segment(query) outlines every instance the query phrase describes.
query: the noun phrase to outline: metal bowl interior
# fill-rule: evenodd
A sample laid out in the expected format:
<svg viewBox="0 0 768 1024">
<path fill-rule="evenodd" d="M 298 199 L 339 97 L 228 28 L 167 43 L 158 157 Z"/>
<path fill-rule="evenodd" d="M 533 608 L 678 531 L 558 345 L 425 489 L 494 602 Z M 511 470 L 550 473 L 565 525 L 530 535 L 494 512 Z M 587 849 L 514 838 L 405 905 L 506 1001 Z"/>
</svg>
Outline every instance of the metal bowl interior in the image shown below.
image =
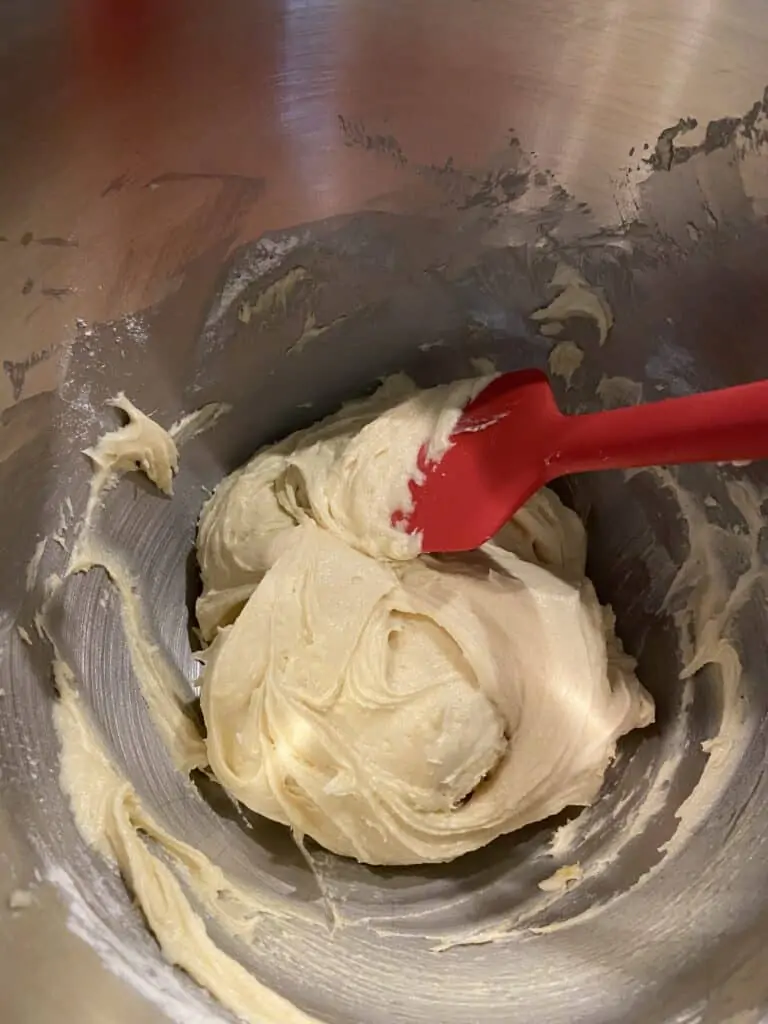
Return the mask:
<svg viewBox="0 0 768 1024">
<path fill-rule="evenodd" d="M 0 433 L 2 600 L 0 613 L 0 749 L 6 892 L 32 887 L 32 907 L 4 913 L 0 969 L 13 1020 L 51 1021 L 65 1007 L 85 1020 L 205 1019 L 225 1012 L 162 958 L 121 880 L 83 843 L 59 787 L 49 646 L 33 632 L 45 577 L 62 570 L 91 474 L 81 451 L 114 421 L 104 402 L 120 390 L 165 424 L 211 400 L 233 406 L 214 428 L 185 446 L 173 501 L 131 476 L 109 495 L 99 526 L 129 559 L 159 646 L 194 685 L 195 524 L 206 490 L 260 446 L 324 415 L 398 370 L 426 385 L 473 374 L 490 360 L 499 370 L 548 365 L 554 345 L 568 337 L 584 354 L 570 384 L 557 377 L 561 405 L 572 413 L 768 377 L 766 100 L 761 99 L 768 40 L 749 3 L 715 4 L 696 14 L 695 48 L 686 16 L 649 1 L 634 12 L 572 2 L 552 11 L 525 4 L 434 5 L 247 4 L 231 0 L 212 19 L 200 3 L 172 24 L 145 10 L 159 52 L 83 14 L 76 32 L 55 3 L 8 15 L 7 124 L 15 144 L 0 184 L 9 313 L 0 335 L 6 377 Z M 247 946 L 223 934 L 214 937 L 268 985 L 331 1024 L 408 1022 L 758 1021 L 768 1005 L 764 766 L 768 715 L 763 504 L 768 495 L 768 471 L 758 464 L 583 476 L 561 490 L 588 525 L 592 577 L 657 704 L 657 724 L 624 742 L 597 804 L 512 834 L 450 865 L 391 870 L 367 868 L 309 846 L 310 865 L 285 830 L 243 810 L 202 775 L 191 786 L 174 771 L 135 686 L 113 587 L 98 569 L 67 581 L 56 624 L 57 642 L 76 667 L 83 694 L 118 763 L 158 818 L 232 875 L 282 902 L 288 922 Z M 604 345 L 589 319 L 570 318 L 559 339 L 542 333 L 529 314 L 551 301 L 553 272 L 564 261 L 602 290 L 616 320 Z M 574 862 L 585 872 L 578 885 L 545 892 L 538 883 Z M 90 55 L 94 62 L 45 61 L 68 23 L 66 57 Z M 106 64 L 85 28 L 120 45 Z M 43 535 L 50 538 L 30 580 L 27 568 Z M 36 984 L 40 963 L 52 964 L 52 985 Z M 692 112 L 709 128 L 675 123 Z"/>
</svg>

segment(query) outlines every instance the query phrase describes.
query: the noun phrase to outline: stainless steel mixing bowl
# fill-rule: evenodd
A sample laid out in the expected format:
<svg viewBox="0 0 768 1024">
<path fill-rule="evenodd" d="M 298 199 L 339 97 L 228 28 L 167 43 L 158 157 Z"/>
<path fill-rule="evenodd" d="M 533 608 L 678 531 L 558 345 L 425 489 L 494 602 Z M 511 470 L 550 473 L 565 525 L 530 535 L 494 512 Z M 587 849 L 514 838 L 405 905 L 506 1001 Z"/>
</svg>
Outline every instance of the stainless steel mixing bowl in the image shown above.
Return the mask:
<svg viewBox="0 0 768 1024">
<path fill-rule="evenodd" d="M 546 363 L 552 344 L 528 315 L 552 299 L 552 271 L 564 260 L 605 291 L 617 321 L 604 346 L 587 320 L 566 324 L 586 359 L 561 401 L 573 411 L 632 396 L 638 381 L 646 400 L 768 375 L 767 139 L 768 16 L 761 0 L 561 0 L 557 4 L 519 0 L 165 0 L 29 0 L 0 6 L 0 356 L 0 595 L 0 899 L 29 892 L 32 903 L 0 917 L 1 1018 L 7 1022 L 221 1020 L 227 1016 L 188 979 L 164 964 L 121 882 L 80 839 L 58 785 L 49 648 L 32 628 L 46 574 L 60 569 L 81 507 L 91 472 L 80 451 L 114 421 L 103 402 L 120 389 L 164 424 L 209 400 L 232 402 L 230 416 L 184 449 L 175 499 L 165 503 L 139 481 L 125 481 L 109 500 L 105 527 L 132 559 L 162 649 L 194 680 L 188 613 L 196 587 L 192 543 L 203 492 L 261 444 L 315 418 L 395 369 L 428 383 L 473 372 L 473 359 L 490 358 L 501 368 Z M 159 817 L 238 877 L 308 912 L 267 943 L 228 947 L 264 981 L 329 1023 L 754 1022 L 768 1017 L 768 821 L 764 767 L 768 719 L 763 536 L 739 495 L 759 514 L 765 466 L 579 479 L 567 493 L 589 524 L 592 575 L 658 704 L 658 726 L 625 742 L 597 807 L 511 835 L 448 867 L 374 871 L 313 850 L 314 875 L 283 829 L 237 811 L 211 783 L 191 792 L 171 769 L 131 675 L 112 590 L 98 570 L 69 581 L 58 624 L 59 637 L 118 762 Z M 737 682 L 723 682 L 723 647 L 685 684 L 679 670 L 709 625 L 737 651 L 744 670 Z M 586 870 L 581 885 L 546 894 L 537 883 L 570 861 Z M 687 613 L 720 572 L 726 597 Z M 738 743 L 707 747 L 726 719 L 738 725 Z M 25 579 L 37 542 L 49 535 L 38 573 Z M 328 899 L 348 922 L 330 935 Z M 267 313 L 248 312 L 271 287 Z"/>
</svg>

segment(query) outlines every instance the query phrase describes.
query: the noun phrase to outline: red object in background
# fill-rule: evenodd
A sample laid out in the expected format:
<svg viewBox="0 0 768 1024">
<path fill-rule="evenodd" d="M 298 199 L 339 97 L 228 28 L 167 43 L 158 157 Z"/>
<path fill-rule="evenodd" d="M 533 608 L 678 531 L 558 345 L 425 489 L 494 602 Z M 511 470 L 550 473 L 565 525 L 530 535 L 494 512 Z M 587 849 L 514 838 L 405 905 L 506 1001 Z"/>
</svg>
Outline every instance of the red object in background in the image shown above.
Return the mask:
<svg viewBox="0 0 768 1024">
<path fill-rule="evenodd" d="M 123 78 L 129 73 L 135 73 L 169 36 L 174 27 L 178 25 L 181 6 L 176 0 L 70 0 L 70 21 L 76 47 L 78 61 L 105 78 Z"/>
</svg>

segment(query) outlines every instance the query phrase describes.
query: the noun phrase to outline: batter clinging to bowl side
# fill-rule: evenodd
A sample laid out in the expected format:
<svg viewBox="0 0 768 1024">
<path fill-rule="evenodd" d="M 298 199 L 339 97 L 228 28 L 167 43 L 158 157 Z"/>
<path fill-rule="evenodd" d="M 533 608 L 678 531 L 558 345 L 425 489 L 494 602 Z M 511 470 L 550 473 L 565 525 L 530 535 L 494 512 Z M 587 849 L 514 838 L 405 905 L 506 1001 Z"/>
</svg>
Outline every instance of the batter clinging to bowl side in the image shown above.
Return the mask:
<svg viewBox="0 0 768 1024">
<path fill-rule="evenodd" d="M 451 860 L 525 824 L 595 799 L 619 736 L 653 721 L 653 705 L 614 633 L 612 612 L 601 607 L 585 574 L 586 537 L 581 521 L 550 491 L 541 491 L 488 545 L 468 555 L 438 558 L 419 555 L 418 540 L 390 527 L 391 512 L 408 505 L 408 483 L 423 443 L 438 457 L 463 406 L 488 378 L 420 391 L 404 378 L 393 378 L 371 397 L 263 451 L 224 481 L 203 510 L 197 543 L 204 587 L 197 614 L 207 648 L 202 694 L 210 766 L 228 791 L 252 809 L 313 838 L 328 849 L 370 864 L 411 864 Z"/>
</svg>

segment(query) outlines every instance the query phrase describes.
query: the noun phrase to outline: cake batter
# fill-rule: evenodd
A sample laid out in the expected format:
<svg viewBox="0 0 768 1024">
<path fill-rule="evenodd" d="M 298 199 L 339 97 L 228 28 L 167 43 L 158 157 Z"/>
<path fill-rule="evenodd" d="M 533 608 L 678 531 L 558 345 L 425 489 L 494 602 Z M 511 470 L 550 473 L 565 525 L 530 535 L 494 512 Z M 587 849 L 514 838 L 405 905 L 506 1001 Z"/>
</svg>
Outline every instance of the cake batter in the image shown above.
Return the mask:
<svg viewBox="0 0 768 1024">
<path fill-rule="evenodd" d="M 515 756 L 522 767 L 539 762 L 553 767 L 562 799 L 575 803 L 577 783 L 588 790 L 588 778 L 574 779 L 570 797 L 566 793 L 566 775 L 562 768 L 579 764 L 579 750 L 568 741 L 569 729 L 594 738 L 593 753 L 599 754 L 598 741 L 603 743 L 604 759 L 595 758 L 593 796 L 610 751 L 609 726 L 618 734 L 621 702 L 633 709 L 638 723 L 653 715 L 648 698 L 634 677 L 633 665 L 614 638 L 611 612 L 600 609 L 590 585 L 584 579 L 585 534 L 581 522 L 548 491 L 541 491 L 488 546 L 471 556 L 447 559 L 366 557 L 377 568 L 393 572 L 401 588 L 406 575 L 421 566 L 442 587 L 452 579 L 458 584 L 457 606 L 464 610 L 468 603 L 477 623 L 494 642 L 494 651 L 518 653 L 498 667 L 498 675 L 521 702 L 521 711 L 499 765 L 462 805 L 432 816 L 417 811 L 417 819 L 448 821 L 473 803 L 485 785 L 504 796 L 504 788 L 492 780 L 505 777 L 506 794 L 516 795 L 503 771 L 505 758 Z M 82 686 L 56 645 L 54 665 L 60 700 L 53 707 L 61 748 L 61 785 L 69 798 L 77 825 L 88 842 L 119 868 L 141 906 L 166 960 L 181 967 L 243 1020 L 276 1024 L 314 1020 L 252 976 L 245 974 L 239 961 L 212 944 L 204 920 L 213 919 L 225 934 L 242 939 L 248 947 L 252 928 L 269 944 L 270 959 L 286 955 L 281 942 L 288 920 L 292 930 L 305 913 L 303 906 L 284 906 L 264 892 L 245 889 L 145 808 L 130 780 L 116 766 L 80 693 Z M 375 398 L 346 408 L 339 415 L 256 456 L 249 465 L 225 480 L 203 514 L 199 539 L 207 584 L 200 608 L 208 617 L 209 648 L 206 687 L 218 673 L 217 690 L 210 686 L 209 701 L 236 695 L 234 688 L 227 693 L 217 657 L 239 652 L 251 660 L 259 651 L 242 636 L 239 648 L 232 640 L 255 594 L 269 595 L 269 579 L 291 565 L 280 557 L 297 549 L 307 535 L 340 539 L 332 527 L 318 527 L 316 519 L 305 512 L 310 498 L 298 488 L 301 501 L 292 513 L 285 512 L 283 486 L 296 485 L 295 462 L 310 457 L 313 445 L 328 435 L 338 438 L 337 454 L 365 451 L 365 423 L 387 423 L 387 410 L 407 400 L 430 401 L 404 380 L 391 381 Z M 757 546 L 763 521 L 759 501 L 745 496 L 743 509 L 750 536 L 714 533 L 683 490 L 675 490 L 691 539 L 691 551 L 672 588 L 693 596 L 681 604 L 679 625 L 686 677 L 705 661 L 716 661 L 722 667 L 727 698 L 729 736 L 738 724 L 738 658 L 724 638 L 747 590 L 763 575 Z M 187 772 L 192 764 L 205 764 L 209 754 L 202 736 L 195 736 L 194 750 L 187 748 L 186 735 L 168 727 L 176 715 L 177 697 L 166 663 L 141 612 L 139 585 L 125 559 L 100 538 L 88 516 L 82 520 L 66 577 L 96 564 L 105 567 L 118 590 L 135 678 L 174 763 Z M 96 471 L 87 508 L 95 510 L 117 477 L 149 454 L 161 472 L 166 442 L 132 405 L 123 409 L 129 423 L 97 444 Z M 560 664 L 562 684 L 573 683 L 573 659 L 550 660 L 560 644 L 571 643 L 573 635 L 550 630 L 551 626 L 570 621 L 548 613 L 567 608 L 584 610 L 569 619 L 584 628 L 579 648 L 598 652 L 588 676 L 569 689 L 549 685 L 545 695 L 518 673 L 521 668 L 544 665 Z M 522 928 L 527 934 L 564 927 L 601 909 L 601 905 L 542 928 L 535 924 L 542 905 L 540 900 L 523 911 L 475 930 L 448 930 L 432 948 L 436 952 L 463 945 L 502 942 Z M 660 807 L 657 798 L 666 791 L 679 759 L 671 758 L 657 774 L 647 799 L 609 848 L 601 847 L 599 865 L 611 861 L 632 837 L 640 834 Z M 675 838 L 679 846 L 665 846 L 666 856 L 675 853 L 718 796 L 730 775 L 718 764 L 692 796 Z M 492 559 L 511 559 L 522 596 L 519 606 L 534 612 L 527 618 L 505 620 L 503 637 L 492 629 L 496 597 L 512 589 L 508 569 L 484 569 Z M 557 831 L 549 854 L 567 867 L 575 885 L 572 869 L 590 875 L 596 866 L 576 861 L 572 847 L 579 845 L 581 816 Z M 750 568 L 738 593 L 731 594 L 719 557 L 726 537 L 751 551 Z M 181 427 L 194 433 L 221 413 L 207 406 L 171 427 L 169 434 L 180 443 L 186 437 Z M 546 737 L 538 747 L 526 742 L 525 729 L 550 722 L 552 744 L 563 734 L 563 757 L 558 760 Z M 382 735 L 368 735 L 381 748 L 384 739 L 399 743 L 406 757 L 395 765 L 402 779 L 413 767 L 414 744 L 406 745 L 398 734 Z M 258 712 L 259 704 L 279 707 L 285 697 L 271 684 L 269 690 L 252 685 L 251 704 Z M 291 700 L 286 706 L 294 720 L 287 738 L 297 747 L 303 726 L 301 701 Z M 472 676 L 456 673 L 437 682 L 461 693 L 478 681 Z M 533 792 L 525 813 L 542 813 L 543 785 Z M 297 641 L 286 653 L 291 659 L 295 648 L 307 653 L 304 615 Z M 314 719 L 321 724 L 330 720 L 343 704 L 338 699 Z M 252 727 L 246 718 L 233 724 L 229 742 L 240 743 L 239 733 Z M 493 723 L 498 708 L 484 695 L 472 707 L 479 711 L 487 702 L 493 713 L 484 720 Z M 251 503 L 261 501 L 261 515 L 256 523 L 247 513 L 247 495 Z M 426 601 L 432 591 L 417 580 L 413 600 Z M 423 716 L 413 718 L 419 740 L 429 740 Z M 682 751 L 688 727 L 681 712 L 679 738 L 672 743 Z M 56 576 L 46 579 L 45 592 L 52 598 L 62 583 Z M 562 872 L 554 875 L 559 887 L 552 893 L 545 874 L 544 899 L 557 899 Z M 511 826 L 515 808 L 506 806 L 507 824 L 492 823 L 501 831 Z M 457 817 L 459 836 L 466 841 L 466 817 Z M 426 985 L 439 983 L 440 968 L 421 981 Z M 492 733 L 474 729 L 475 746 Z M 581 703 L 589 703 L 595 720 L 581 714 Z M 526 638 L 525 631 L 532 621 L 539 627 L 535 636 Z M 350 730 L 352 752 L 359 752 L 361 743 Z M 239 597 L 225 583 L 235 574 Z M 461 736 L 444 731 L 447 741 L 462 743 Z M 243 673 L 230 677 L 237 684 L 249 681 Z M 423 843 L 428 848 L 438 841 L 433 832 Z M 255 749 L 253 756 L 267 762 L 264 749 Z M 539 577 L 525 576 L 526 570 L 538 567 Z M 445 410 L 444 426 L 457 413 Z M 732 500 L 742 507 L 735 483 Z M 381 814 L 382 800 L 372 804 L 374 812 Z M 646 884 L 655 872 L 650 871 L 637 884 Z M 345 750 L 339 744 L 332 751 L 338 758 Z M 343 636 L 347 623 L 341 623 L 335 635 Z M 312 764 L 309 778 L 317 778 L 317 765 Z M 419 687 L 419 672 L 414 672 L 414 691 Z M 439 767 L 429 761 L 425 767 L 436 773 Z M 355 429 L 350 429 L 351 414 L 356 411 Z M 398 842 L 411 837 L 401 829 Z M 402 705 L 413 708 L 409 693 Z M 305 569 L 299 560 L 297 582 Z M 448 636 L 454 644 L 460 629 Z M 281 736 L 280 757 L 287 746 Z M 269 713 L 260 719 L 269 727 Z M 296 814 L 296 804 L 288 804 L 289 811 Z M 430 701 L 440 688 L 433 685 Z M 322 485 L 322 472 L 314 480 Z"/>
<path fill-rule="evenodd" d="M 409 487 L 421 446 L 438 459 L 464 406 L 489 377 L 421 391 L 404 378 L 393 378 L 374 395 L 260 453 L 221 484 L 201 516 L 197 548 L 205 587 L 197 607 L 201 632 L 208 644 L 201 697 L 210 767 L 224 787 L 247 806 L 340 854 L 379 866 L 449 861 L 506 833 L 596 797 L 619 736 L 653 721 L 653 705 L 616 637 L 611 610 L 602 608 L 585 574 L 586 539 L 582 522 L 549 491 L 541 491 L 492 542 L 464 556 L 420 556 L 419 539 L 391 526 L 392 511 L 409 508 Z"/>
</svg>

